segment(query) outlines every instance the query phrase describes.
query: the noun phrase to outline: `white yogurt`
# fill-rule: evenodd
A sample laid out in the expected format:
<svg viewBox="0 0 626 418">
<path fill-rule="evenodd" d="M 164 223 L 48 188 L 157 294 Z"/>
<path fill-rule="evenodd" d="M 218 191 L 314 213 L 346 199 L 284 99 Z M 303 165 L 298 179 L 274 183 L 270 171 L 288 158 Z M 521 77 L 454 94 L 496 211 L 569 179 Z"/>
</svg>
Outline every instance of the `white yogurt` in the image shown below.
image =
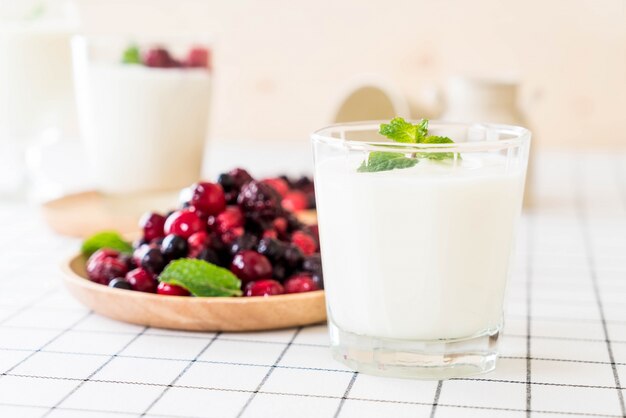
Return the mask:
<svg viewBox="0 0 626 418">
<path fill-rule="evenodd" d="M 0 139 L 32 139 L 46 129 L 54 128 L 65 130 L 73 128 L 74 120 L 74 103 L 72 79 L 72 65 L 70 43 L 73 28 L 73 24 L 56 21 L 32 21 L 0 23 Z"/>
<path fill-rule="evenodd" d="M 87 73 L 78 79 L 79 86 L 78 99 L 81 112 L 81 121 L 85 134 L 94 176 L 101 190 L 110 193 L 128 193 L 140 191 L 167 190 L 179 188 L 197 181 L 200 175 L 203 151 L 208 125 L 211 79 L 209 72 L 204 69 L 158 69 L 135 65 L 111 65 L 89 64 Z"/>
<path fill-rule="evenodd" d="M 373 173 L 357 173 L 355 164 L 343 158 L 333 158 L 319 163 L 316 170 L 317 201 L 326 292 L 330 315 L 340 329 L 357 334 L 376 337 L 411 340 L 457 339 L 473 336 L 500 326 L 504 293 L 515 229 L 521 206 L 523 183 L 523 169 L 506 169 L 504 157 L 467 155 L 455 166 L 423 160 L 413 168 Z"/>
</svg>

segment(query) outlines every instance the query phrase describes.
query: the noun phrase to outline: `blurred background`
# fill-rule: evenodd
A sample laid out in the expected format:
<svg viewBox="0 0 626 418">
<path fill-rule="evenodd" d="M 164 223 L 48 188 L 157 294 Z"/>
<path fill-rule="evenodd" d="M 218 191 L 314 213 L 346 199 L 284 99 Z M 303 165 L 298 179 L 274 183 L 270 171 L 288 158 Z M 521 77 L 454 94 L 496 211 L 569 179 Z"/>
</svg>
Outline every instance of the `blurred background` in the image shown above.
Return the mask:
<svg viewBox="0 0 626 418">
<path fill-rule="evenodd" d="M 233 0 L 76 0 L 72 3 L 72 34 L 162 38 L 203 34 L 210 36 L 212 60 L 210 109 L 203 174 L 211 177 L 237 159 L 243 167 L 263 158 L 271 160 L 276 145 L 306 157 L 281 159 L 281 170 L 286 172 L 309 171 L 308 133 L 332 122 L 403 116 L 525 124 L 533 131 L 533 151 L 565 150 L 579 152 L 626 149 L 626 0 L 530 0 L 522 2 L 509 0 L 441 0 L 343 1 L 319 0 L 312 2 Z M 90 186 L 81 145 L 86 130 L 79 129 L 74 104 L 65 99 L 54 106 L 63 113 L 57 123 L 61 130 L 54 140 L 38 138 L 37 144 L 57 144 L 28 151 L 26 156 L 40 201 Z M 73 87 L 71 74 L 66 81 L 51 60 L 70 64 L 70 49 L 46 59 L 50 66 L 44 76 L 33 75 L 33 79 L 59 82 L 64 89 Z M 11 71 L 24 72 L 17 64 L 10 71 L 0 72 L 0 107 L 9 115 L 17 96 L 4 94 L 14 86 Z M 40 0 L 2 0 L 4 11 L 16 8 L 36 13 Z M 23 151 L 4 144 L 0 164 L 12 174 L 16 170 L 10 157 Z M 20 56 L 6 39 L 0 46 L 0 61 L 11 61 Z M 47 67 L 43 59 L 34 66 L 40 69 Z M 245 152 L 252 143 L 257 151 Z"/>
<path fill-rule="evenodd" d="M 520 82 L 519 105 L 537 138 L 535 145 L 542 148 L 573 147 L 584 149 L 626 147 L 626 3 L 622 0 L 530 0 L 521 2 L 510 0 L 440 0 L 345 1 L 319 0 L 312 2 L 236 0 L 78 0 L 85 33 L 177 33 L 207 31 L 215 35 L 215 85 L 211 137 L 222 140 L 247 138 L 261 140 L 307 141 L 309 132 L 331 122 L 340 100 L 360 74 L 373 74 L 394 87 L 409 102 L 411 115 L 417 117 L 424 113 L 436 117 L 443 108 L 434 97 L 450 76 L 463 75 L 516 79 Z"/>
</svg>

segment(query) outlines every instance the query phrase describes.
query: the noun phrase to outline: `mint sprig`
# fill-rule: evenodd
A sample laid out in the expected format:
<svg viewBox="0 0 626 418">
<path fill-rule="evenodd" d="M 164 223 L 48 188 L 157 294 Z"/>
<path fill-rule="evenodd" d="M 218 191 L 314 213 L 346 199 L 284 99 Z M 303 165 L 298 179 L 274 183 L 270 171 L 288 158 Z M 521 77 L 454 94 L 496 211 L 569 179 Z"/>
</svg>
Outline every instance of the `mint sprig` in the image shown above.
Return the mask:
<svg viewBox="0 0 626 418">
<path fill-rule="evenodd" d="M 218 297 L 241 296 L 243 292 L 240 290 L 241 282 L 233 273 L 226 269 L 207 262 L 203 260 L 186 258 L 175 260 L 169 263 L 158 277 L 158 281 L 183 287 L 195 296 L 206 297 Z"/>
<path fill-rule="evenodd" d="M 132 45 L 124 50 L 122 57 L 122 63 L 127 64 L 141 64 L 142 60 L 140 50 L 137 45 Z"/>
<path fill-rule="evenodd" d="M 416 165 L 420 161 L 414 158 L 407 158 L 403 153 L 383 152 L 371 152 L 368 157 L 367 161 L 363 161 L 357 172 L 369 172 L 386 171 L 394 169 L 408 168 Z"/>
<path fill-rule="evenodd" d="M 116 250 L 122 253 L 132 253 L 132 245 L 121 237 L 116 231 L 103 231 L 93 235 L 85 240 L 82 244 L 81 249 L 81 253 L 86 257 L 90 256 L 99 249 L 106 248 Z"/>
<path fill-rule="evenodd" d="M 423 158 L 438 161 L 454 158 L 455 153 L 450 152 L 440 153 L 414 152 L 410 153 L 408 157 L 405 153 L 385 152 L 374 151 L 369 153 L 367 160 L 362 162 L 356 172 L 375 172 L 414 167 L 419 161 L 419 158 Z M 428 136 L 428 119 L 421 119 L 417 124 L 413 124 L 400 117 L 396 117 L 386 124 L 381 124 L 379 130 L 380 134 L 396 142 L 410 144 L 444 144 L 455 143 L 450 138 L 441 136 Z"/>
</svg>

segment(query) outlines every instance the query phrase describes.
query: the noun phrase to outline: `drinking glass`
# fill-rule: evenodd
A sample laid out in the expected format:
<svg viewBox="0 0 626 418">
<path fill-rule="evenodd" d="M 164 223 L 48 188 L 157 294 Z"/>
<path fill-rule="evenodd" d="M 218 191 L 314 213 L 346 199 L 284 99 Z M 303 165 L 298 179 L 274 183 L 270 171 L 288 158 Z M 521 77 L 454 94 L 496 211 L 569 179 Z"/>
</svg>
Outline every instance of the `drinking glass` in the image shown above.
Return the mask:
<svg viewBox="0 0 626 418">
<path fill-rule="evenodd" d="M 366 373 L 402 377 L 442 379 L 481 373 L 494 369 L 498 354 L 497 343 L 503 324 L 503 301 L 517 224 L 520 216 L 531 133 L 522 127 L 487 124 L 458 124 L 433 121 L 428 134 L 450 137 L 454 144 L 408 144 L 393 142 L 379 135 L 379 122 L 363 122 L 335 125 L 318 130 L 312 136 L 315 161 L 315 184 L 331 348 L 334 357 L 355 370 Z M 413 167 L 374 172 L 359 172 L 359 168 L 372 152 L 392 152 L 418 161 Z"/>
<path fill-rule="evenodd" d="M 210 69 L 210 45 L 206 37 L 168 37 L 150 38 L 115 36 L 103 36 L 91 37 L 77 36 L 72 41 L 79 119 L 82 133 L 85 139 L 88 159 L 97 188 L 107 194 L 129 194 L 175 190 L 197 181 L 200 177 L 203 153 L 208 127 L 212 79 Z"/>
</svg>

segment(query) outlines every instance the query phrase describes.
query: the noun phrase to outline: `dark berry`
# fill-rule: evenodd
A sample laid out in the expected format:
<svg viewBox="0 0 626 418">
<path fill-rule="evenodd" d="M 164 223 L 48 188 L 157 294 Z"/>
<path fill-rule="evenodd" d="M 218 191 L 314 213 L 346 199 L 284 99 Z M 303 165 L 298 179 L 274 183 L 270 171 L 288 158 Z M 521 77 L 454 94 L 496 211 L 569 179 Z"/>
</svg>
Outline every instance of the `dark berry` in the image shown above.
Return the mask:
<svg viewBox="0 0 626 418">
<path fill-rule="evenodd" d="M 324 289 L 324 286 L 323 277 L 320 272 L 319 276 L 318 274 L 314 274 L 312 275 L 312 279 L 315 283 L 319 289 Z"/>
<path fill-rule="evenodd" d="M 310 235 L 301 231 L 297 231 L 292 234 L 291 242 L 298 247 L 301 251 L 304 256 L 314 254 L 317 249 L 317 244 L 314 238 Z"/>
<path fill-rule="evenodd" d="M 293 183 L 293 188 L 300 190 L 306 193 L 314 190 L 314 184 L 311 178 L 310 178 L 306 176 L 302 176 L 297 180 Z"/>
<path fill-rule="evenodd" d="M 162 243 L 161 248 L 162 253 L 168 260 L 172 260 L 184 257 L 186 257 L 188 253 L 188 245 L 187 240 L 177 235 L 171 234 L 165 237 Z"/>
<path fill-rule="evenodd" d="M 237 184 L 234 177 L 227 173 L 222 173 L 218 178 L 218 184 L 220 184 L 225 192 L 230 192 L 236 189 L 237 189 Z"/>
<path fill-rule="evenodd" d="M 316 200 L 315 193 L 313 192 L 308 192 L 307 195 L 307 209 L 315 209 L 316 207 Z"/>
<path fill-rule="evenodd" d="M 190 201 L 190 205 L 196 210 L 206 216 L 216 215 L 224 211 L 226 204 L 225 196 L 222 187 L 218 184 L 206 182 L 201 182 L 191 186 L 192 194 Z"/>
<path fill-rule="evenodd" d="M 273 278 L 281 282 L 287 278 L 289 272 L 288 271 L 286 267 L 282 264 L 273 264 L 273 272 L 272 274 Z"/>
<path fill-rule="evenodd" d="M 257 248 L 258 252 L 274 262 L 275 262 L 283 258 L 284 255 L 287 248 L 286 244 L 276 239 L 270 238 L 264 238 L 259 241 Z"/>
<path fill-rule="evenodd" d="M 186 239 L 194 233 L 199 231 L 204 230 L 204 224 L 197 214 L 187 209 L 183 209 L 175 212 L 169 216 L 166 220 L 164 228 L 166 235 L 175 234 Z"/>
<path fill-rule="evenodd" d="M 294 275 L 287 279 L 284 284 L 284 288 L 286 293 L 299 293 L 317 290 L 320 290 L 310 274 L 306 273 L 300 273 L 295 275 Z"/>
<path fill-rule="evenodd" d="M 176 62 L 172 58 L 167 50 L 163 48 L 153 48 L 148 50 L 143 59 L 143 64 L 149 67 L 160 68 L 168 68 L 176 66 Z"/>
<path fill-rule="evenodd" d="M 303 262 L 302 267 L 304 270 L 313 274 L 317 274 L 322 275 L 322 267 L 321 256 L 319 253 L 315 253 L 306 257 Z"/>
<path fill-rule="evenodd" d="M 107 249 L 101 249 L 92 254 L 92 255 L 88 260 L 86 268 L 87 274 L 91 281 L 101 284 L 106 285 L 114 278 L 124 276 L 128 270 L 128 267 L 125 261 L 119 259 L 119 252 Z"/>
<path fill-rule="evenodd" d="M 246 250 L 251 250 L 255 248 L 258 243 L 258 239 L 253 235 L 244 233 L 244 235 L 236 238 L 233 242 L 230 247 L 230 253 L 233 255 L 241 251 Z"/>
<path fill-rule="evenodd" d="M 237 200 L 239 206 L 244 213 L 251 214 L 260 218 L 274 218 L 280 213 L 280 197 L 274 189 L 267 185 L 254 180 L 245 184 L 242 188 Z"/>
<path fill-rule="evenodd" d="M 163 255 L 159 248 L 151 248 L 144 254 L 141 260 L 141 267 L 153 274 L 159 274 L 163 269 L 166 265 L 167 261 Z"/>
<path fill-rule="evenodd" d="M 190 292 L 184 288 L 179 286 L 166 283 L 160 282 L 157 287 L 157 293 L 162 295 L 177 296 L 190 296 Z"/>
<path fill-rule="evenodd" d="M 268 278 L 272 276 L 272 266 L 269 260 L 264 256 L 255 251 L 249 250 L 244 250 L 235 255 L 231 263 L 230 270 L 238 277 L 245 282 Z"/>
<path fill-rule="evenodd" d="M 154 277 L 151 273 L 141 267 L 136 269 L 132 270 L 126 274 L 126 279 L 130 284 L 133 290 L 138 291 L 150 293 L 154 293 L 156 291 L 157 283 Z"/>
<path fill-rule="evenodd" d="M 222 265 L 222 261 L 218 254 L 214 249 L 210 248 L 204 248 L 198 255 L 196 258 L 206 261 L 212 264 L 218 265 Z"/>
<path fill-rule="evenodd" d="M 211 69 L 210 52 L 208 49 L 201 47 L 193 47 L 189 52 L 185 61 L 185 66 L 191 68 L 204 68 Z"/>
<path fill-rule="evenodd" d="M 113 288 L 131 290 L 132 288 L 129 282 L 124 279 L 125 278 L 118 277 L 113 279 L 109 282 L 108 286 Z"/>
<path fill-rule="evenodd" d="M 236 206 L 229 206 L 221 213 L 215 217 L 209 217 L 208 222 L 207 220 L 209 226 L 219 233 L 224 233 L 234 228 L 243 227 L 245 220 L 243 214 L 240 209 Z"/>
<path fill-rule="evenodd" d="M 245 296 L 269 296 L 283 294 L 284 290 L 283 286 L 278 282 L 274 280 L 270 279 L 264 279 L 262 280 L 254 281 L 247 284 L 244 291 Z"/>
<path fill-rule="evenodd" d="M 290 213 L 288 213 L 285 217 L 287 220 L 288 227 L 288 231 L 292 232 L 298 230 L 302 229 L 304 226 L 304 224 L 298 220 L 298 219 L 294 214 Z"/>
<path fill-rule="evenodd" d="M 292 270 L 296 270 L 300 268 L 303 261 L 303 257 L 302 253 L 298 247 L 292 244 L 289 244 L 286 249 L 283 258 L 287 267 Z"/>
<path fill-rule="evenodd" d="M 130 270 L 136 267 L 136 264 L 133 259 L 132 255 L 123 253 L 125 254 L 119 254 L 118 258 L 121 262 L 125 264 L 128 270 Z"/>
<path fill-rule="evenodd" d="M 308 205 L 308 200 L 306 195 L 304 192 L 297 190 L 287 193 L 282 200 L 282 207 L 286 210 L 293 212 L 295 212 L 307 209 Z"/>
<path fill-rule="evenodd" d="M 270 178 L 262 180 L 262 183 L 266 184 L 273 188 L 281 197 L 284 197 L 289 191 L 289 185 L 284 179 L 278 178 Z"/>
<path fill-rule="evenodd" d="M 159 238 L 165 236 L 164 231 L 165 217 L 157 213 L 151 212 L 147 212 L 140 218 L 139 225 L 142 229 L 144 238 L 148 243 L 154 239 Z"/>
<path fill-rule="evenodd" d="M 232 177 L 237 188 L 237 189 L 241 189 L 242 186 L 248 182 L 253 180 L 252 176 L 244 169 L 240 168 L 236 168 L 231 170 L 228 174 Z"/>
</svg>

